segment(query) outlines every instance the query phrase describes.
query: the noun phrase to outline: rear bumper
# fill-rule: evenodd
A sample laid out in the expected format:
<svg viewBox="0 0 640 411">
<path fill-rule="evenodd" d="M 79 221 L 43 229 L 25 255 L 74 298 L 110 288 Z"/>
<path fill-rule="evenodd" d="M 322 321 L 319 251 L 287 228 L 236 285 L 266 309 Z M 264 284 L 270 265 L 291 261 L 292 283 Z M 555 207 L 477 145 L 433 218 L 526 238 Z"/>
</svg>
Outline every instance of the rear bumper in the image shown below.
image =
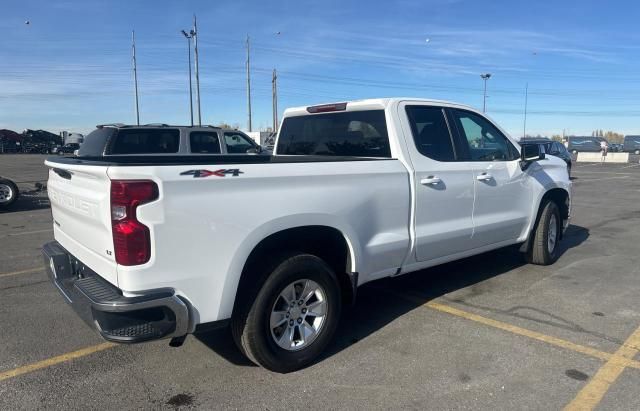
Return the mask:
<svg viewBox="0 0 640 411">
<path fill-rule="evenodd" d="M 102 278 L 69 253 L 58 242 L 54 241 L 43 245 L 43 254 L 45 267 L 51 281 L 80 317 L 91 327 L 96 329 L 105 340 L 123 343 L 133 343 L 173 337 L 180 337 L 187 334 L 189 327 L 189 310 L 184 301 L 179 298 L 171 288 L 149 290 L 130 297 L 124 296 L 121 290 Z"/>
</svg>

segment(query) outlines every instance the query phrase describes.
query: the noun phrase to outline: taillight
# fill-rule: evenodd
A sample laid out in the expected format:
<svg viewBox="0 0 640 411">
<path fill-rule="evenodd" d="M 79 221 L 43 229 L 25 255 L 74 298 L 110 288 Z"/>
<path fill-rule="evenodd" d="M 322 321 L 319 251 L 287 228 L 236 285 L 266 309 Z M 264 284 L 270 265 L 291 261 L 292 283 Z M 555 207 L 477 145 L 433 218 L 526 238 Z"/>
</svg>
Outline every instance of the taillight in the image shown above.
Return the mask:
<svg viewBox="0 0 640 411">
<path fill-rule="evenodd" d="M 145 180 L 112 180 L 110 193 L 111 207 L 112 232 L 116 262 L 121 265 L 129 266 L 143 264 L 150 260 L 151 253 L 150 234 L 148 228 L 137 220 L 136 209 L 139 205 L 158 199 L 158 187 L 153 181 Z"/>
</svg>

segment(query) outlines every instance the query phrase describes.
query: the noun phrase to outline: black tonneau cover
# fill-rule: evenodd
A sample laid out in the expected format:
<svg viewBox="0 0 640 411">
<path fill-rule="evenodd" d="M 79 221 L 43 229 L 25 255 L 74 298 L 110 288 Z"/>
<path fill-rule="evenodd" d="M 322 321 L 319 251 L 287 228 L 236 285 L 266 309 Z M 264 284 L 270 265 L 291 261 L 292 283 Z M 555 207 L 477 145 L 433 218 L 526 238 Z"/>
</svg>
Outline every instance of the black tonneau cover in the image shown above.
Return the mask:
<svg viewBox="0 0 640 411">
<path fill-rule="evenodd" d="M 336 162 L 359 161 L 373 161 L 396 160 L 392 158 L 362 157 L 311 155 L 280 155 L 276 156 L 258 155 L 163 155 L 144 156 L 124 155 L 126 156 L 103 156 L 63 157 L 55 156 L 46 158 L 49 162 L 61 164 L 111 166 L 157 166 L 190 165 L 235 164 L 270 164 L 293 163 Z"/>
</svg>

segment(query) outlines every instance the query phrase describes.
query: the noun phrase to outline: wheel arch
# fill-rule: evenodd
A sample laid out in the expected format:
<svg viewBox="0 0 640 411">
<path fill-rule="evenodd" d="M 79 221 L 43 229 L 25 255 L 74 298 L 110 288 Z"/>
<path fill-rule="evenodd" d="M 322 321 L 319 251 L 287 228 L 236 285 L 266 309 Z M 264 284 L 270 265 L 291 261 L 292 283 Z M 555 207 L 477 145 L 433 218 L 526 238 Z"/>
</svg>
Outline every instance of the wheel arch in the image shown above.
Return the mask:
<svg viewBox="0 0 640 411">
<path fill-rule="evenodd" d="M 560 212 L 562 222 L 568 221 L 570 217 L 571 203 L 570 205 L 571 197 L 570 193 L 567 189 L 560 187 L 552 187 L 545 191 L 544 193 L 537 202 L 537 206 L 535 209 L 535 218 L 529 228 L 527 239 L 521 246 L 520 250 L 524 252 L 529 248 L 534 231 L 539 221 L 543 206 L 547 200 L 553 201 L 557 206 Z M 560 229 L 560 238 L 562 238 L 564 234 L 564 230 Z"/>
<path fill-rule="evenodd" d="M 548 190 L 543 195 L 538 203 L 538 218 L 540 213 L 542 206 L 546 200 L 550 200 L 556 203 L 560 211 L 561 216 L 562 220 L 568 220 L 570 216 L 570 193 L 563 188 L 555 187 Z"/>
<path fill-rule="evenodd" d="M 231 316 L 239 300 L 257 293 L 268 276 L 261 268 L 273 258 L 289 251 L 296 251 L 305 252 L 322 258 L 335 272 L 340 286 L 344 302 L 349 303 L 354 301 L 358 282 L 357 261 L 357 243 L 353 236 L 348 234 L 344 228 L 338 228 L 335 224 L 317 223 L 311 219 L 310 224 L 281 226 L 277 229 L 265 231 L 254 235 L 247 239 L 250 245 L 245 244 L 235 257 L 225 282 L 220 315 L 226 317 Z"/>
</svg>

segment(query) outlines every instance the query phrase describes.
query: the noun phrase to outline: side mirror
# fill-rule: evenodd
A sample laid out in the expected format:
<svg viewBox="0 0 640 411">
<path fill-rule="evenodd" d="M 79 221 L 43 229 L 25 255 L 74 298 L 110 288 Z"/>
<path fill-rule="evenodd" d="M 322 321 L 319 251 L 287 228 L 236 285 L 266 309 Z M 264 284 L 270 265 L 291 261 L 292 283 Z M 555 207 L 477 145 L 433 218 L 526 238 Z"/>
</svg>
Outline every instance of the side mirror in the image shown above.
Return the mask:
<svg viewBox="0 0 640 411">
<path fill-rule="evenodd" d="M 540 144 L 530 143 L 532 144 L 525 144 L 527 143 L 521 145 L 521 166 L 523 170 L 527 168 L 531 163 L 536 161 L 545 159 L 545 154 L 544 147 Z"/>
<path fill-rule="evenodd" d="M 246 151 L 247 154 L 259 154 L 262 150 L 260 146 L 256 146 L 251 148 Z"/>
</svg>

